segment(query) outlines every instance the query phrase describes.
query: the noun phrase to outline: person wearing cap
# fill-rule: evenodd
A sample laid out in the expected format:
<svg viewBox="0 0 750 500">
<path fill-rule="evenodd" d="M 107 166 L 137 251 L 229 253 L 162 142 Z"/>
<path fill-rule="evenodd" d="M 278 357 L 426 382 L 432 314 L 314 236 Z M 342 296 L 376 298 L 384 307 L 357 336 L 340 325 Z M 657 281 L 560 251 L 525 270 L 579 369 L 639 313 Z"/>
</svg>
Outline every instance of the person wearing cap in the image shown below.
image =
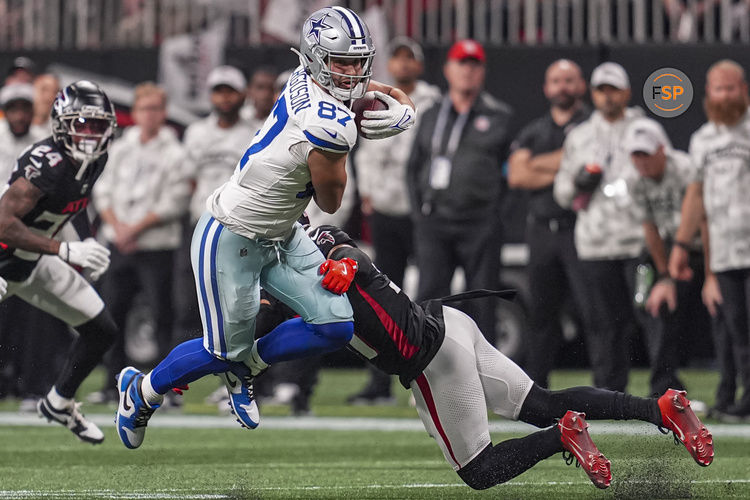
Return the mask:
<svg viewBox="0 0 750 500">
<path fill-rule="evenodd" d="M 34 91 L 32 85 L 25 83 L 13 83 L 4 86 L 0 91 L 0 102 L 5 118 L 0 123 L 0 179 L 4 185 L 8 180 L 16 160 L 22 151 L 32 144 L 44 138 L 47 134 L 32 128 Z"/>
<path fill-rule="evenodd" d="M 407 163 L 416 135 L 416 127 L 401 134 L 379 141 L 362 139 L 354 161 L 356 172 L 357 185 L 361 199 L 361 211 L 368 221 L 375 257 L 375 263 L 397 286 L 402 286 L 408 259 L 413 255 L 413 229 L 406 174 Z M 407 37 L 398 37 L 392 40 L 388 48 L 389 57 L 387 67 L 396 87 L 405 92 L 421 111 L 428 109 L 440 99 L 440 89 L 419 79 L 424 69 L 424 54 L 419 44 Z M 391 392 L 391 377 L 373 366 L 368 364 L 369 380 L 362 390 L 348 398 L 349 403 L 366 404 L 396 401 Z"/>
<path fill-rule="evenodd" d="M 624 68 L 615 62 L 605 62 L 594 69 L 590 82 L 593 103 L 596 109 L 589 118 L 569 133 L 565 140 L 560 168 L 555 177 L 553 192 L 555 199 L 562 208 L 578 208 L 575 230 L 575 244 L 580 263 L 580 279 L 585 295 L 584 319 L 587 349 L 594 374 L 594 385 L 623 392 L 627 386 L 629 367 L 629 332 L 634 321 L 633 298 L 633 279 L 644 245 L 643 231 L 630 189 L 638 176 L 623 145 L 624 134 L 631 122 L 643 114 L 639 108 L 627 108 L 631 95 L 629 78 Z"/>
<path fill-rule="evenodd" d="M 716 336 L 717 354 L 722 372 L 722 380 L 729 379 L 731 383 L 724 392 L 718 395 L 715 408 L 720 415 L 732 420 L 750 418 L 750 298 L 748 291 L 750 284 L 750 202 L 747 194 L 750 190 L 748 163 L 750 156 L 750 97 L 744 68 L 732 60 L 722 60 L 712 64 L 707 73 L 704 106 L 708 121 L 691 136 L 689 152 L 698 169 L 695 181 L 688 186 L 682 210 L 682 218 L 670 256 L 669 269 L 671 276 L 678 280 L 690 280 L 694 273 L 691 267 L 689 246 L 703 219 L 707 221 L 709 237 L 710 272 L 705 275 L 704 300 L 712 311 L 717 309 L 726 322 L 728 337 Z M 745 390 L 739 399 L 736 392 L 740 385 Z M 722 357 L 728 352 L 733 355 L 729 360 Z"/>
<path fill-rule="evenodd" d="M 527 222 L 526 240 L 529 251 L 528 275 L 531 304 L 529 318 L 529 330 L 526 341 L 526 370 L 535 382 L 543 387 L 548 387 L 548 375 L 554 366 L 560 335 L 560 316 L 564 305 L 572 294 L 574 305 L 581 303 L 583 295 L 578 278 L 579 271 L 573 233 L 575 214 L 571 209 L 564 209 L 553 199 L 552 188 L 555 176 L 560 166 L 563 142 L 568 133 L 590 116 L 590 109 L 582 102 L 587 87 L 581 69 L 575 62 L 562 58 L 552 63 L 545 72 L 544 94 L 550 104 L 549 112 L 525 126 L 511 145 L 512 154 L 509 159 L 508 184 L 512 187 L 529 191 L 529 211 Z"/>
<path fill-rule="evenodd" d="M 509 151 L 512 109 L 483 90 L 486 70 L 486 55 L 483 46 L 474 40 L 460 40 L 450 48 L 444 67 L 444 75 L 448 83 L 448 91 L 436 105 L 427 110 L 422 118 L 407 167 L 410 198 L 415 228 L 415 251 L 420 275 L 418 296 L 421 300 L 449 295 L 452 275 L 458 266 L 464 269 L 468 288 L 496 289 L 499 285 L 501 238 L 500 210 L 505 190 L 503 167 Z M 466 301 L 466 307 L 490 342 L 495 342 L 495 301 L 491 297 Z"/>
<path fill-rule="evenodd" d="M 216 68 L 210 72 L 206 83 L 210 91 L 211 115 L 190 125 L 185 132 L 184 143 L 189 155 L 190 166 L 195 186 L 190 205 L 191 224 L 195 224 L 200 216 L 205 210 L 205 199 L 231 176 L 243 150 L 262 124 L 265 117 L 255 117 L 252 122 L 243 119 L 240 112 L 245 101 L 245 92 L 247 82 L 242 72 L 236 67 L 225 65 Z"/>
<path fill-rule="evenodd" d="M 175 250 L 181 245 L 181 218 L 187 213 L 190 185 L 185 166 L 186 154 L 174 131 L 166 125 L 167 96 L 163 89 L 150 82 L 136 85 L 132 113 L 135 125 L 125 130 L 121 138 L 112 145 L 107 167 L 93 191 L 95 206 L 103 222 L 101 232 L 111 251 L 111 266 L 102 281 L 103 296 L 120 331 L 126 332 L 126 320 L 136 295 L 140 292 L 146 296 L 153 315 L 159 354 L 166 355 L 172 347 L 173 314 L 172 289 Z M 110 383 L 128 361 L 125 350 L 126 339 L 124 335 L 119 337 L 106 359 L 108 374 L 105 380 L 105 391 L 99 402 L 116 400 L 117 393 Z"/>
<path fill-rule="evenodd" d="M 208 75 L 207 84 L 210 93 L 211 113 L 206 117 L 189 125 L 184 134 L 183 143 L 188 155 L 187 167 L 193 188 L 190 202 L 189 219 L 184 223 L 183 243 L 178 250 L 176 277 L 176 291 L 175 302 L 177 314 L 176 320 L 178 331 L 197 332 L 201 329 L 194 278 L 189 255 L 190 243 L 195 225 L 205 209 L 205 201 L 211 193 L 229 179 L 249 142 L 262 125 L 264 117 L 251 120 L 243 119 L 240 112 L 245 101 L 246 79 L 242 72 L 234 66 L 225 65 L 214 68 Z"/>
<path fill-rule="evenodd" d="M 646 312 L 650 315 L 653 326 L 646 338 L 651 366 L 650 393 L 661 393 L 670 388 L 686 389 L 676 373 L 681 359 L 685 353 L 686 332 L 698 330 L 703 331 L 709 329 L 709 315 L 701 303 L 700 295 L 703 284 L 703 252 L 700 238 L 694 238 L 690 245 L 690 261 L 701 270 L 690 282 L 679 282 L 670 278 L 667 267 L 667 258 L 680 222 L 680 212 L 687 186 L 693 181 L 697 173 L 695 166 L 687 153 L 673 149 L 670 141 L 662 126 L 653 119 L 641 118 L 632 122 L 625 136 L 625 148 L 633 164 L 640 175 L 633 188 L 633 198 L 640 215 L 651 264 L 655 271 L 655 280 L 649 291 L 645 291 L 643 299 Z"/>
<path fill-rule="evenodd" d="M 20 56 L 15 58 L 7 73 L 5 80 L 6 85 L 14 83 L 21 83 L 32 84 L 36 73 L 36 65 L 29 57 Z"/>
</svg>

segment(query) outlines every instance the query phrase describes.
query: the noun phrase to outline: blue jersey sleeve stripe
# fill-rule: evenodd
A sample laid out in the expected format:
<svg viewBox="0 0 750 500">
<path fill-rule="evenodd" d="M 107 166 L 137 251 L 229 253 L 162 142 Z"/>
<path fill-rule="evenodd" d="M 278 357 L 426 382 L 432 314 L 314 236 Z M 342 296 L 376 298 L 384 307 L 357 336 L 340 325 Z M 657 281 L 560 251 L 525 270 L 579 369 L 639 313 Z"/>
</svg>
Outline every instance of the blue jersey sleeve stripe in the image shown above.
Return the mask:
<svg viewBox="0 0 750 500">
<path fill-rule="evenodd" d="M 303 130 L 304 134 L 311 143 L 322 148 L 328 149 L 336 151 L 347 152 L 349 151 L 349 147 L 346 145 L 341 145 L 330 142 L 319 138 L 313 135 L 306 130 Z"/>
</svg>

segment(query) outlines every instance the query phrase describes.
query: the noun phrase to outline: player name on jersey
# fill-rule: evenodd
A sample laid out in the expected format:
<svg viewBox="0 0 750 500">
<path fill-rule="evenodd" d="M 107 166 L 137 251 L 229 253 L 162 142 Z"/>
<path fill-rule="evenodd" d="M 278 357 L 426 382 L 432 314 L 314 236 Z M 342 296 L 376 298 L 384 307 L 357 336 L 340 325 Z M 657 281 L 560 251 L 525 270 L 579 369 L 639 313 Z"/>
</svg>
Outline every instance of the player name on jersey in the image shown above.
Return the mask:
<svg viewBox="0 0 750 500">
<path fill-rule="evenodd" d="M 289 82 L 289 89 L 290 103 L 295 115 L 301 111 L 310 107 L 311 107 L 310 98 L 307 82 L 308 80 L 308 76 L 303 67 L 292 73 Z"/>
</svg>

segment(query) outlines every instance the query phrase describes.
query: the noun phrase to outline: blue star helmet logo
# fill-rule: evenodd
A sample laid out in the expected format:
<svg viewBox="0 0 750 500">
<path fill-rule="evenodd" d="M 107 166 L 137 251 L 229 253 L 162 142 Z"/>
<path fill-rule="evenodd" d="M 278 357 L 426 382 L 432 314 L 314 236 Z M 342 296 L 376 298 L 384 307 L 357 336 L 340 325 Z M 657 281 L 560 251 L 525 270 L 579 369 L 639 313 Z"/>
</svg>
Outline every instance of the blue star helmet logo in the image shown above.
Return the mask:
<svg viewBox="0 0 750 500">
<path fill-rule="evenodd" d="M 311 26 L 310 30 L 307 35 L 308 37 L 313 36 L 318 44 L 320 43 L 320 30 L 332 28 L 332 26 L 326 24 L 325 20 L 328 15 L 329 14 L 325 14 L 321 19 L 315 20 L 316 19 L 311 20 Z"/>
</svg>

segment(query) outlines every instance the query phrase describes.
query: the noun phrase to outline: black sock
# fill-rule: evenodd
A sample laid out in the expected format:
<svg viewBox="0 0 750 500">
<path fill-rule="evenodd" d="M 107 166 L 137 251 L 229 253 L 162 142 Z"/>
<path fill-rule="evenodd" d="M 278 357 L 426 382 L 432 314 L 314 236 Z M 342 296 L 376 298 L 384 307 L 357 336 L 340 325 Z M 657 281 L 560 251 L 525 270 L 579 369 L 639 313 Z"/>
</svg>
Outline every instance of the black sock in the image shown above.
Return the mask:
<svg viewBox="0 0 750 500">
<path fill-rule="evenodd" d="M 118 330 L 106 309 L 95 318 L 75 328 L 79 335 L 70 352 L 68 358 L 55 383 L 55 387 L 60 395 L 66 398 L 74 398 L 76 391 L 83 381 L 101 361 L 102 357 L 113 341 Z"/>
<path fill-rule="evenodd" d="M 459 470 L 458 474 L 466 484 L 475 489 L 485 489 L 507 481 L 519 475 L 532 467 L 542 460 L 563 451 L 559 430 L 556 425 L 548 429 L 536 432 L 522 438 L 512 439 L 501 442 L 494 446 L 489 445 L 476 457 L 468 464 Z"/>
<path fill-rule="evenodd" d="M 560 418 L 569 410 L 586 413 L 586 420 L 612 419 L 619 420 L 640 420 L 652 423 L 656 425 L 662 425 L 662 416 L 655 398 L 643 398 L 624 393 L 590 387 L 577 387 L 556 391 L 550 391 L 542 388 L 535 384 L 532 388 L 524 402 L 518 419 L 542 428 L 550 425 Z"/>
</svg>

